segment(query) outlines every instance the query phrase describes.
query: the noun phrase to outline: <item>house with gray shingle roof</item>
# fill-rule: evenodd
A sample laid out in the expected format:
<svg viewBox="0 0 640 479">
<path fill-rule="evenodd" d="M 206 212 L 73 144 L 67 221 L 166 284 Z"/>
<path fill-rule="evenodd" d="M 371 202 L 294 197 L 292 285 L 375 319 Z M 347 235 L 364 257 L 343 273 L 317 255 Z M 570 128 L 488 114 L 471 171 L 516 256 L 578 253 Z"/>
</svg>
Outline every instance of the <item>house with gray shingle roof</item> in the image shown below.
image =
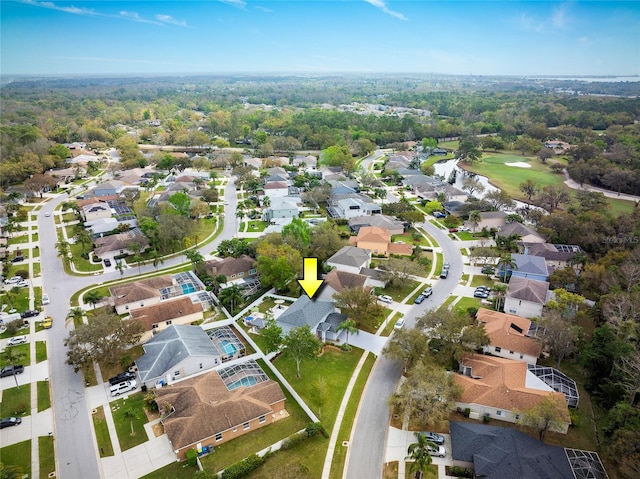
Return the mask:
<svg viewBox="0 0 640 479">
<path fill-rule="evenodd" d="M 506 237 L 516 235 L 520 237 L 520 241 L 524 243 L 545 243 L 545 237 L 541 235 L 534 229 L 526 225 L 524 225 L 518 222 L 511 222 L 502 227 L 496 234 L 497 236 Z"/>
<path fill-rule="evenodd" d="M 145 353 L 135 361 L 141 382 L 149 387 L 154 386 L 161 381 L 168 383 L 212 368 L 222 363 L 221 355 L 205 331 L 198 326 L 182 325 L 172 325 L 153 337 L 143 345 Z"/>
<path fill-rule="evenodd" d="M 515 265 L 515 268 L 507 267 L 507 274 L 511 274 L 513 276 L 519 276 L 524 278 L 535 279 L 541 281 L 547 281 L 549 275 L 545 260 L 541 257 L 524 254 L 512 253 L 511 258 Z"/>
<path fill-rule="evenodd" d="M 348 318 L 339 312 L 332 301 L 318 300 L 310 300 L 308 296 L 304 295 L 300 297 L 283 313 L 276 319 L 277 324 L 281 327 L 285 335 L 292 330 L 301 327 L 309 327 L 312 332 L 317 335 L 319 341 L 333 341 L 337 340 L 340 333 L 337 327 Z"/>
<path fill-rule="evenodd" d="M 542 310 L 547 301 L 549 284 L 548 282 L 540 281 L 516 276 L 512 276 L 509 282 L 504 305 L 504 311 L 509 314 L 514 314 L 522 317 L 529 318 L 540 317 L 542 314 Z"/>
<path fill-rule="evenodd" d="M 352 246 L 344 246 L 326 261 L 326 264 L 339 270 L 349 272 L 356 274 L 360 273 L 361 268 L 368 268 L 371 261 L 371 252 L 365 249 Z"/>
<path fill-rule="evenodd" d="M 379 214 L 381 215 L 360 216 L 349 218 L 349 226 L 352 232 L 357 234 L 361 227 L 366 227 L 371 226 L 386 229 L 392 235 L 404 234 L 404 223 L 391 216 Z"/>
</svg>

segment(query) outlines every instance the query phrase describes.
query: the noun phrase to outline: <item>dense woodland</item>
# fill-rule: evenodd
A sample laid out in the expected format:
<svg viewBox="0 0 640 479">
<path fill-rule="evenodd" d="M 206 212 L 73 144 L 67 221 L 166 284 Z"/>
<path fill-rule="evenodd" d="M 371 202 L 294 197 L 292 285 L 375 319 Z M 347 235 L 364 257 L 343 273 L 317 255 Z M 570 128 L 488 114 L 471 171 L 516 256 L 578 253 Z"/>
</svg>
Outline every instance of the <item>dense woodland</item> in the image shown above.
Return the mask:
<svg viewBox="0 0 640 479">
<path fill-rule="evenodd" d="M 312 78 L 102 78 L 17 81 L 3 85 L 0 91 L 2 114 L 0 126 L 0 185 L 5 191 L 51 168 L 63 166 L 69 151 L 58 144 L 83 140 L 95 149 L 115 146 L 120 152 L 125 167 L 145 166 L 149 160 L 139 152 L 138 143 L 189 146 L 240 146 L 263 158 L 274 154 L 289 156 L 299 150 L 322 150 L 357 156 L 375 149 L 427 138 L 461 137 L 460 144 L 483 150 L 517 150 L 549 161 L 543 142 L 558 139 L 573 145 L 565 154 L 567 170 L 575 181 L 601 186 L 622 193 L 640 195 L 640 83 L 607 84 L 513 79 L 502 81 L 489 78 L 393 77 L 365 78 L 356 76 Z M 600 442 L 606 455 L 617 463 L 622 477 L 640 476 L 640 417 L 638 385 L 640 377 L 640 210 L 613 217 L 599 195 L 581 194 L 575 202 L 534 219 L 540 232 L 549 235 L 549 242 L 581 245 L 586 254 L 575 259 L 581 274 L 570 268 L 552 273 L 551 288 L 568 288 L 595 302 L 594 308 L 581 308 L 572 320 L 583 329 L 576 346 L 566 355 L 584 368 L 587 386 L 601 418 Z M 266 240 L 256 246 L 264 263 L 301 251 L 300 245 L 290 243 L 286 234 L 273 244 Z M 322 256 L 324 241 L 340 241 L 329 228 L 307 247 L 315 255 Z M 180 228 L 168 227 L 154 230 L 167 232 L 154 238 L 164 250 L 171 250 L 178 237 L 167 234 Z M 213 148 L 203 169 L 234 156 Z M 356 111 L 342 111 L 338 106 L 357 104 Z M 161 220 L 176 222 L 182 218 L 171 216 Z M 144 218 L 149 213 L 143 209 L 137 212 Z M 141 221 L 145 229 L 156 225 Z"/>
</svg>

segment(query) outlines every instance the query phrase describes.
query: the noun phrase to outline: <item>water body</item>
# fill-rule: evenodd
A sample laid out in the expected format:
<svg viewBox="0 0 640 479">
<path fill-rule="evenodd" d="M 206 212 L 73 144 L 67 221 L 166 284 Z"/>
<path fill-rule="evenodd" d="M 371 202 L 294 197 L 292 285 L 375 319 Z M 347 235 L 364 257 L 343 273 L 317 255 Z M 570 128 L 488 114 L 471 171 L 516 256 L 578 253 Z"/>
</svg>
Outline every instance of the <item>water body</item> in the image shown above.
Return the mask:
<svg viewBox="0 0 640 479">
<path fill-rule="evenodd" d="M 535 79 L 548 80 L 571 81 L 580 81 L 589 83 L 598 82 L 611 82 L 615 83 L 620 82 L 640 82 L 640 76 L 613 76 L 611 77 L 531 77 Z"/>
</svg>

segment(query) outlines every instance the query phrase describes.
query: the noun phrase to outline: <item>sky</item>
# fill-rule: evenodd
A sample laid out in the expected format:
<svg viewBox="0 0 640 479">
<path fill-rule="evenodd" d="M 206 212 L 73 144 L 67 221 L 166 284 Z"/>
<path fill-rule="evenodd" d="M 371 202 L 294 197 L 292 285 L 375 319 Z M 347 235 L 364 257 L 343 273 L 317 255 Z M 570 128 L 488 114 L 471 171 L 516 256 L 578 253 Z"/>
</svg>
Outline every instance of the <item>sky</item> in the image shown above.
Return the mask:
<svg viewBox="0 0 640 479">
<path fill-rule="evenodd" d="M 320 0 L 74 1 L 0 0 L 0 75 L 78 75 L 278 73 L 432 73 L 472 75 L 640 75 L 640 1 L 540 1 Z"/>
</svg>

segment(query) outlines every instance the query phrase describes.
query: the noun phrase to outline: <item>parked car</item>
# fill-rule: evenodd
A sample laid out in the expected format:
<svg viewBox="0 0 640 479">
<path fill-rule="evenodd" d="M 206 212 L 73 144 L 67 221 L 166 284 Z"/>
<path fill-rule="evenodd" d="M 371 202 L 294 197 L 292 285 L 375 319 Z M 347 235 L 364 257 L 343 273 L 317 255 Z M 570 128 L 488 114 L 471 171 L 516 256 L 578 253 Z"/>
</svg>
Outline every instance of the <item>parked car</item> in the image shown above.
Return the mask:
<svg viewBox="0 0 640 479">
<path fill-rule="evenodd" d="M 472 230 L 468 227 L 464 226 L 460 226 L 459 228 L 458 226 L 458 231 L 461 232 L 469 232 Z"/>
<path fill-rule="evenodd" d="M 118 396 L 122 394 L 136 389 L 137 384 L 135 380 L 131 380 L 114 385 L 110 387 L 110 392 L 111 396 Z"/>
<path fill-rule="evenodd" d="M 0 377 L 4 377 L 22 374 L 24 371 L 24 365 L 14 365 L 16 366 L 8 365 L 10 366 L 6 366 L 0 370 Z"/>
<path fill-rule="evenodd" d="M 433 289 L 431 287 L 427 287 L 422 293 L 423 296 L 428 297 L 432 295 L 433 293 Z"/>
<path fill-rule="evenodd" d="M 443 446 L 439 445 L 441 446 L 428 446 L 428 450 L 430 455 L 433 457 L 445 457 L 446 455 L 446 450 Z"/>
<path fill-rule="evenodd" d="M 479 285 L 481 286 L 476 287 L 476 290 L 482 290 L 488 292 L 492 291 L 490 290 L 492 289 L 488 287 L 483 285 Z"/>
<path fill-rule="evenodd" d="M 15 276 L 5 280 L 5 284 L 16 284 L 23 281 L 24 279 L 20 276 Z"/>
<path fill-rule="evenodd" d="M 48 213 L 45 213 L 45 217 L 50 217 L 51 213 L 50 212 L 46 212 Z"/>
<path fill-rule="evenodd" d="M 40 311 L 36 310 L 27 310 L 20 314 L 23 319 L 25 318 L 34 317 L 40 314 Z"/>
<path fill-rule="evenodd" d="M 443 267 L 443 269 L 448 271 L 450 267 L 450 264 L 448 262 L 444 262 Z"/>
<path fill-rule="evenodd" d="M 136 376 L 135 373 L 131 372 L 122 372 L 109 379 L 108 381 L 111 386 L 124 382 L 132 380 L 135 380 Z"/>
<path fill-rule="evenodd" d="M 379 295 L 378 298 L 378 300 L 385 303 L 389 303 L 389 304 L 393 302 L 393 300 L 390 296 L 386 295 Z"/>
<path fill-rule="evenodd" d="M 11 259 L 11 263 L 16 263 L 24 261 L 24 256 L 17 256 Z"/>
<path fill-rule="evenodd" d="M 449 231 L 451 233 L 455 233 L 459 231 L 459 229 L 457 228 L 450 228 Z"/>
<path fill-rule="evenodd" d="M 477 298 L 485 299 L 489 297 L 489 293 L 483 290 L 475 290 L 474 293 L 474 297 Z"/>
<path fill-rule="evenodd" d="M 48 294 L 44 293 L 42 295 L 42 304 L 45 305 L 50 303 L 50 299 Z"/>
<path fill-rule="evenodd" d="M 16 345 L 25 344 L 27 341 L 27 337 L 26 335 L 22 335 L 20 336 L 16 336 L 9 339 L 7 343 L 8 346 L 12 346 Z"/>
<path fill-rule="evenodd" d="M 105 267 L 110 267 L 112 263 L 111 263 L 110 259 L 106 258 L 103 261 Z"/>
<path fill-rule="evenodd" d="M 447 269 L 443 269 L 440 273 L 440 278 L 442 279 L 446 279 L 448 276 L 448 271 Z"/>
<path fill-rule="evenodd" d="M 432 213 L 434 217 L 439 218 L 445 218 L 446 216 L 447 215 L 443 213 L 438 211 L 435 211 Z"/>
<path fill-rule="evenodd" d="M 394 329 L 401 329 L 403 328 L 405 323 L 405 319 L 403 318 L 399 318 L 394 325 Z"/>
<path fill-rule="evenodd" d="M 28 281 L 21 281 L 17 283 L 16 282 L 15 287 L 22 288 L 28 287 L 30 286 Z"/>
<path fill-rule="evenodd" d="M 22 421 L 20 417 L 6 417 L 8 418 L 4 418 L 0 419 L 0 429 L 3 429 L 7 427 L 17 426 L 17 425 L 21 424 Z"/>
<path fill-rule="evenodd" d="M 443 445 L 445 441 L 445 437 L 441 434 L 426 431 L 424 432 L 417 433 L 421 436 L 424 436 L 427 440 L 436 444 L 437 445 Z"/>
<path fill-rule="evenodd" d="M 53 319 L 49 316 L 47 316 L 42 323 L 42 327 L 45 329 L 49 329 L 52 328 Z"/>
<path fill-rule="evenodd" d="M 427 298 L 424 295 L 420 294 L 414 301 L 415 304 L 420 304 Z"/>
</svg>

